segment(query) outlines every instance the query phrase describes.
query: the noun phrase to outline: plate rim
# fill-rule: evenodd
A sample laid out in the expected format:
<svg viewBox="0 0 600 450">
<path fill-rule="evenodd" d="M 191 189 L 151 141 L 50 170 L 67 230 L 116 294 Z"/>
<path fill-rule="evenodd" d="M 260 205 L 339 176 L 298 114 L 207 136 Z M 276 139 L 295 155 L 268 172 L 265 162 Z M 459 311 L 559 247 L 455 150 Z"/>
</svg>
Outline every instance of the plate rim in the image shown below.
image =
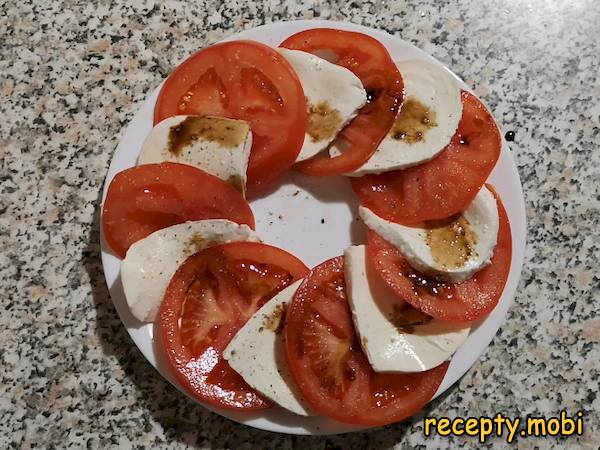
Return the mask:
<svg viewBox="0 0 600 450">
<path fill-rule="evenodd" d="M 475 325 L 474 330 L 480 334 L 481 341 L 470 352 L 467 359 L 459 350 L 451 359 L 451 366 L 461 363 L 460 373 L 448 371 L 438 390 L 430 402 L 451 388 L 479 359 L 505 321 L 508 310 L 512 305 L 523 267 L 527 230 L 524 195 L 516 161 L 505 139 L 501 135 L 502 143 L 501 158 L 507 159 L 507 163 L 516 176 L 517 183 L 506 188 L 512 191 L 511 198 L 516 197 L 519 201 L 517 205 L 511 205 L 509 217 L 513 236 L 513 252 L 510 272 L 501 299 L 495 309 L 484 319 Z M 145 344 L 140 343 L 136 333 L 140 327 L 130 325 L 135 322 L 126 306 L 118 303 L 116 299 L 124 296 L 118 272 L 111 285 L 106 273 L 115 263 L 115 257 L 106 244 L 103 227 L 100 225 L 100 237 L 102 264 L 111 299 L 123 324 L 135 345 L 158 373 L 197 404 L 222 416 L 248 426 L 267 431 L 301 435 L 326 435 L 352 432 L 373 428 L 341 423 L 324 418 L 317 419 L 324 425 L 314 424 L 305 427 L 278 423 L 263 417 L 248 417 L 248 413 L 221 409 L 199 402 L 183 390 L 160 362 L 160 352 L 154 352 L 155 341 L 151 338 L 150 355 Z M 317 28 L 332 28 L 362 32 L 382 41 L 395 41 L 396 45 L 408 47 L 411 52 L 418 54 L 420 59 L 426 59 L 441 67 L 457 79 L 462 89 L 474 92 L 465 82 L 436 58 L 399 37 L 380 29 L 352 23 L 317 19 L 273 22 L 242 30 L 211 44 L 239 39 L 250 39 L 244 35 L 281 28 L 291 28 L 290 35 L 302 29 Z M 126 151 L 123 144 L 134 131 L 134 124 L 139 121 L 141 112 L 146 108 L 153 107 L 164 80 L 157 87 L 150 91 L 132 118 L 122 130 L 122 134 L 112 156 L 110 165 L 105 178 L 102 193 L 102 208 L 110 181 L 118 171 L 123 170 L 117 162 L 119 155 Z M 274 414 L 291 415 L 298 421 L 314 421 L 315 418 L 305 418 L 275 409 Z M 484 325 L 492 320 L 494 324 L 491 328 Z M 500 126 L 494 117 L 499 130 Z M 188 57 L 183 58 L 180 63 Z"/>
</svg>

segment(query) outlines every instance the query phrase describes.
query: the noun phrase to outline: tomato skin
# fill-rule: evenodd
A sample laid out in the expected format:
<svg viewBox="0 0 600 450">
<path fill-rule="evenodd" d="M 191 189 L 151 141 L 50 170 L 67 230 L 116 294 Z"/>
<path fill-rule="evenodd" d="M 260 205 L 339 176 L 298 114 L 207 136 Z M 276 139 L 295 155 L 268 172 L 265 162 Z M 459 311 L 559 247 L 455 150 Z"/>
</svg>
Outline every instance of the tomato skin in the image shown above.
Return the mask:
<svg viewBox="0 0 600 450">
<path fill-rule="evenodd" d="M 512 255 L 512 240 L 509 219 L 499 196 L 493 187 L 487 183 L 486 187 L 494 194 L 498 205 L 499 221 L 498 238 L 490 264 L 479 271 L 471 278 L 461 283 L 439 283 L 440 294 L 436 295 L 424 289 L 416 288 L 407 275 L 418 273 L 411 268 L 398 249 L 370 230 L 368 234 L 367 255 L 367 262 L 387 285 L 402 299 L 434 318 L 452 322 L 470 322 L 482 318 L 494 309 L 500 298 L 509 275 Z"/>
<path fill-rule="evenodd" d="M 170 370 L 183 388 L 197 400 L 221 408 L 239 410 L 255 410 L 270 407 L 271 403 L 245 383 L 242 377 L 234 371 L 222 357 L 222 352 L 236 333 L 252 315 L 267 301 L 280 290 L 308 273 L 308 268 L 297 258 L 281 249 L 260 243 L 250 242 L 236 242 L 209 248 L 189 257 L 179 268 L 171 280 L 160 308 L 159 319 L 155 326 Z M 261 291 L 245 289 L 243 285 L 248 283 L 234 269 L 244 262 L 250 261 L 259 266 L 269 266 L 286 274 L 284 279 L 271 278 L 264 283 L 250 283 Z M 249 271 L 250 277 L 257 272 Z"/>
<path fill-rule="evenodd" d="M 281 264 L 293 277 L 292 282 L 304 277 L 310 272 L 309 268 L 299 259 L 286 251 L 274 246 L 258 242 L 235 242 L 233 246 L 229 244 L 221 246 L 222 253 L 229 259 L 235 260 L 245 258 L 267 262 L 271 264 Z M 285 262 L 281 261 L 285 255 Z"/>
<path fill-rule="evenodd" d="M 369 95 L 377 97 L 360 110 L 358 115 L 342 131 L 339 136 L 350 145 L 341 156 L 331 157 L 325 151 L 308 160 L 297 163 L 294 167 L 307 175 L 323 176 L 347 173 L 355 170 L 365 163 L 374 152 L 393 124 L 397 112 L 403 99 L 404 87 L 401 75 L 385 48 L 379 41 L 365 34 L 336 29 L 318 28 L 303 31 L 288 37 L 279 47 L 304 51 L 315 54 L 325 50 L 333 50 L 338 56 L 337 64 L 351 70 L 360 80 Z"/>
<path fill-rule="evenodd" d="M 401 170 L 388 172 L 378 175 L 367 175 L 351 179 L 352 186 L 361 203 L 383 218 L 406 225 L 413 224 L 427 220 L 444 219 L 465 209 L 472 201 L 489 176 L 499 158 L 501 147 L 500 134 L 492 116 L 482 103 L 473 94 L 463 91 L 461 95 L 463 106 L 463 114 L 457 130 L 450 143 L 436 158 L 420 165 Z"/>
<path fill-rule="evenodd" d="M 245 224 L 254 229 L 255 225 L 253 214 L 247 202 L 235 188 L 228 183 L 195 167 L 177 163 L 166 162 L 158 164 L 148 164 L 130 168 L 116 174 L 109 186 L 103 207 L 102 222 L 105 237 L 110 247 L 120 258 L 124 258 L 129 247 L 137 241 L 162 228 L 192 220 L 211 219 L 227 219 L 241 224 Z"/>
<path fill-rule="evenodd" d="M 294 162 L 302 146 L 306 129 L 307 115 L 304 93 L 297 75 L 287 60 L 273 49 L 259 42 L 244 40 L 238 40 L 216 44 L 199 50 L 174 69 L 161 88 L 154 110 L 154 125 L 168 117 L 181 114 L 221 116 L 249 121 L 253 135 L 253 142 L 247 171 L 248 179 L 247 188 L 250 196 L 262 193 L 283 176 Z"/>
<path fill-rule="evenodd" d="M 327 261 L 314 268 L 299 288 L 287 312 L 285 330 L 286 360 L 292 376 L 305 399 L 316 412 L 342 422 L 370 426 L 380 426 L 403 420 L 419 411 L 435 394 L 448 368 L 447 362 L 429 371 L 411 374 L 386 374 L 374 372 L 362 350 L 356 334 L 348 337 L 345 331 L 352 322 L 351 315 L 345 295 L 344 258 L 340 256 Z M 331 315 L 326 319 L 320 316 L 323 307 L 314 308 L 315 303 L 329 299 L 340 312 L 337 318 Z"/>
</svg>

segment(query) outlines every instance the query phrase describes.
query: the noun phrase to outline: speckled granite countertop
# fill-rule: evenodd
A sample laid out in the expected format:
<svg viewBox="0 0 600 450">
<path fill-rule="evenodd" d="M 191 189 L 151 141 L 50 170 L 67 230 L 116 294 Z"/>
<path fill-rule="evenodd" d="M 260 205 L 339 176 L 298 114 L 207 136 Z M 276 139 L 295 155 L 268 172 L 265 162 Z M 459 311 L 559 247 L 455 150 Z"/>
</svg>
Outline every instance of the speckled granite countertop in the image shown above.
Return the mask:
<svg viewBox="0 0 600 450">
<path fill-rule="evenodd" d="M 435 416 L 493 415 L 501 411 L 515 417 L 556 415 L 561 409 L 586 412 L 585 435 L 574 440 L 519 438 L 517 448 L 598 448 L 600 441 L 600 319 L 596 313 L 600 296 L 600 158 L 599 3 L 593 0 L 524 0 L 449 2 L 378 1 L 353 3 L 250 1 L 203 2 L 103 1 L 96 5 L 72 1 L 0 2 L 0 249 L 1 286 L 0 345 L 0 448 L 292 448 L 422 448 L 479 447 L 474 438 L 423 438 L 421 417 L 400 425 L 344 436 L 310 438 L 275 435 L 238 425 L 196 406 L 157 375 L 130 340 L 107 294 L 99 258 L 98 200 L 112 153 L 124 128 L 147 95 L 179 60 L 194 50 L 244 28 L 282 19 L 322 17 L 380 27 L 400 36 L 437 57 L 463 77 L 492 108 L 504 131 L 516 131 L 513 146 L 526 193 L 529 234 L 525 268 L 515 303 L 492 345 L 454 389 L 427 409 Z M 498 448 L 504 445 L 498 438 L 487 445 Z"/>
</svg>

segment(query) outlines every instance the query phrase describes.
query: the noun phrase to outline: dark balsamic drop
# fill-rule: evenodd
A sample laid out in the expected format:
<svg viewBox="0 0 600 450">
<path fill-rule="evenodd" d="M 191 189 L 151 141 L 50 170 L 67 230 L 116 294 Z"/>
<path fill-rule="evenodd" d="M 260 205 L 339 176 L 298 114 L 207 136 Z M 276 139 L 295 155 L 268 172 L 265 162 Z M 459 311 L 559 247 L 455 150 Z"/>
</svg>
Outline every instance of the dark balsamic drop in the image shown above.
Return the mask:
<svg viewBox="0 0 600 450">
<path fill-rule="evenodd" d="M 380 95 L 382 91 L 381 89 L 367 89 L 366 92 L 367 99 L 367 103 L 371 103 L 375 101 Z"/>
</svg>

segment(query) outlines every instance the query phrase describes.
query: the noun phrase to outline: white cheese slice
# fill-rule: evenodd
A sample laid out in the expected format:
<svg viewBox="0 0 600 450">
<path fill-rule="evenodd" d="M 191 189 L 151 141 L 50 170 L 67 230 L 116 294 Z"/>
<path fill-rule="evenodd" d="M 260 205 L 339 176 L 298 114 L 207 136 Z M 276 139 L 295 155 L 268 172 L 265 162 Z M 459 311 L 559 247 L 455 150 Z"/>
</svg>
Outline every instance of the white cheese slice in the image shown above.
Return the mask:
<svg viewBox="0 0 600 450">
<path fill-rule="evenodd" d="M 206 116 L 190 116 L 182 115 L 168 118 L 155 125 L 144 142 L 138 160 L 138 165 L 165 162 L 176 162 L 194 166 L 231 183 L 237 189 L 244 195 L 247 178 L 246 174 L 252 142 L 252 135 L 249 124 L 245 121 L 226 118 Z"/>
<path fill-rule="evenodd" d="M 359 78 L 346 68 L 333 64 L 324 59 L 306 52 L 279 48 L 278 50 L 292 66 L 296 72 L 303 88 L 307 103 L 308 124 L 303 146 L 296 160 L 301 161 L 311 158 L 326 148 L 335 138 L 340 131 L 358 114 L 358 110 L 366 104 L 366 93 Z"/>
<path fill-rule="evenodd" d="M 462 105 L 459 86 L 456 80 L 448 71 L 430 62 L 419 60 L 409 60 L 396 63 L 403 78 L 405 90 L 405 98 L 394 124 L 375 152 L 365 164 L 347 176 L 360 176 L 370 173 L 379 173 L 401 169 L 422 163 L 432 159 L 444 149 L 456 132 L 462 113 Z M 335 144 L 330 150 L 331 156 L 338 156 L 344 149 Z"/>
<path fill-rule="evenodd" d="M 351 308 L 353 321 L 363 349 L 371 365 L 376 372 L 389 372 L 404 373 L 425 371 L 434 368 L 449 358 L 462 344 L 470 332 L 469 324 L 456 324 L 433 319 L 426 323 L 403 327 L 399 323 L 402 308 L 410 308 L 390 290 L 366 264 L 366 247 L 362 245 L 350 247 L 345 251 L 345 276 L 349 303 Z"/>
<path fill-rule="evenodd" d="M 121 265 L 121 279 L 127 302 L 132 313 L 139 321 L 150 322 L 154 321 L 167 287 L 173 275 L 181 264 L 190 256 L 206 248 L 228 242 L 243 241 L 259 241 L 255 232 L 246 225 L 241 225 L 225 219 L 212 219 L 208 220 L 191 221 L 171 226 L 157 231 L 131 245 Z"/>
<path fill-rule="evenodd" d="M 429 222 L 423 226 L 406 226 L 383 219 L 370 210 L 361 206 L 359 210 L 359 215 L 366 226 L 398 249 L 413 268 L 423 273 L 453 282 L 462 282 L 490 263 L 497 240 L 499 219 L 496 200 L 492 193 L 484 185 L 471 204 L 454 220 Z"/>
<path fill-rule="evenodd" d="M 277 294 L 255 313 L 233 338 L 223 352 L 224 359 L 228 361 L 231 367 L 238 372 L 249 385 L 279 405 L 299 415 L 313 415 L 297 389 L 286 364 L 283 338 L 280 332 L 281 322 L 284 318 L 285 309 L 292 300 L 294 295 L 302 280 L 298 280 Z"/>
</svg>

